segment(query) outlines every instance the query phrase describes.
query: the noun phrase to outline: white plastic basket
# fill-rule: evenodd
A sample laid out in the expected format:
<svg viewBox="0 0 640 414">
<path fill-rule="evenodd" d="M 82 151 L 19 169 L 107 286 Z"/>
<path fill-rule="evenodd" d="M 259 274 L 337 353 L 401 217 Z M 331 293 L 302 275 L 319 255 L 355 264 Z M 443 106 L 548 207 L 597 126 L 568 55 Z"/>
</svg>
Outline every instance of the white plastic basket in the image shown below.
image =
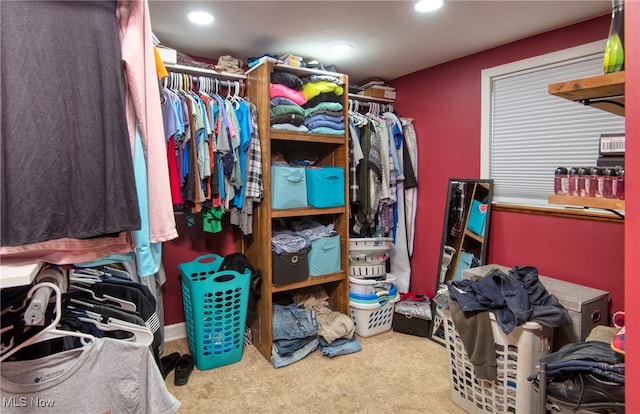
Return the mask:
<svg viewBox="0 0 640 414">
<path fill-rule="evenodd" d="M 349 269 L 350 275 L 359 278 L 367 278 L 384 276 L 386 273 L 386 265 L 384 262 L 380 264 L 370 265 L 365 264 L 363 265 L 350 265 Z"/>
<path fill-rule="evenodd" d="M 443 309 L 443 319 L 445 338 L 449 364 L 451 398 L 454 403 L 469 413 L 490 413 L 494 414 L 523 413 L 537 413 L 539 404 L 538 394 L 534 390 L 533 385 L 526 377 L 535 372 L 539 359 L 550 352 L 553 336 L 553 328 L 543 326 L 536 322 L 527 322 L 517 327 L 507 336 L 496 321 L 494 315 L 490 314 L 497 359 L 497 378 L 495 382 L 476 378 L 472 365 L 469 361 L 462 342 L 456 330 L 449 309 Z"/>
<path fill-rule="evenodd" d="M 395 298 L 390 300 L 383 305 L 363 305 L 350 302 L 350 314 L 355 326 L 355 333 L 362 337 L 368 337 L 391 330 L 395 304 L 399 299 L 399 295 L 395 295 Z"/>
<path fill-rule="evenodd" d="M 384 280 L 366 279 L 362 279 L 350 277 L 350 291 L 354 293 L 361 294 L 365 295 L 374 294 L 380 291 L 389 291 L 395 280 L 396 282 L 396 278 L 390 274 L 387 274 Z"/>
<path fill-rule="evenodd" d="M 385 262 L 388 258 L 388 254 L 391 249 L 392 239 L 380 237 L 378 238 L 350 238 L 350 265 L 378 265 Z"/>
</svg>

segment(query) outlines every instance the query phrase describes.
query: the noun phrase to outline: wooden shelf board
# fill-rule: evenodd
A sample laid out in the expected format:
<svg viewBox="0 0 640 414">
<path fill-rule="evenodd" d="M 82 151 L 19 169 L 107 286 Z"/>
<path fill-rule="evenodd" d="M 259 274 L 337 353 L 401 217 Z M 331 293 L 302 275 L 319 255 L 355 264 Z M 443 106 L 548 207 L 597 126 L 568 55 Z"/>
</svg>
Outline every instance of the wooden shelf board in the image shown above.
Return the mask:
<svg viewBox="0 0 640 414">
<path fill-rule="evenodd" d="M 320 285 L 336 281 L 344 281 L 346 276 L 344 272 L 339 272 L 325 275 L 317 276 L 311 276 L 307 279 L 299 282 L 278 286 L 272 286 L 272 291 L 273 293 L 289 291 L 306 287 Z"/>
<path fill-rule="evenodd" d="M 466 229 L 465 231 L 465 235 L 481 243 L 485 242 L 483 237 L 476 234 L 470 230 Z"/>
<path fill-rule="evenodd" d="M 283 131 L 271 129 L 271 140 L 286 140 L 290 141 L 313 142 L 337 144 L 345 144 L 346 142 L 344 135 L 336 135 L 320 134 L 304 133 L 292 131 Z"/>
<path fill-rule="evenodd" d="M 345 213 L 345 206 L 338 207 L 326 208 L 321 209 L 312 207 L 291 209 L 277 210 L 272 210 L 271 215 L 274 218 L 294 217 L 301 216 L 325 215 L 330 214 L 341 214 Z"/>
<path fill-rule="evenodd" d="M 557 96 L 561 97 L 613 113 L 617 115 L 624 116 L 625 88 L 625 71 L 620 71 L 606 74 L 593 76 L 548 84 L 548 93 Z"/>
<path fill-rule="evenodd" d="M 599 98 L 614 97 L 624 95 L 625 77 L 625 71 L 605 74 L 548 84 L 548 92 L 553 95 L 560 96 L 572 100 L 579 100 Z"/>
<path fill-rule="evenodd" d="M 623 200 L 589 197 L 571 196 L 549 195 L 548 198 L 548 202 L 552 204 L 573 206 L 597 208 L 611 210 L 625 210 L 625 201 Z"/>
</svg>

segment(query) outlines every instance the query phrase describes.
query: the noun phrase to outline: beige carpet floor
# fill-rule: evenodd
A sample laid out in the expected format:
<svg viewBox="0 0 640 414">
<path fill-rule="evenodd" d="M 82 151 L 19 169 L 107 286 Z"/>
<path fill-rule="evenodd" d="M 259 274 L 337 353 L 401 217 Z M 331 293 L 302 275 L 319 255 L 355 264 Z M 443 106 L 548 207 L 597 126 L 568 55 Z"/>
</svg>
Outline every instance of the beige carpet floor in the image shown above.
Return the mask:
<svg viewBox="0 0 640 414">
<path fill-rule="evenodd" d="M 244 348 L 242 359 L 237 363 L 202 371 L 195 368 L 186 386 L 175 386 L 173 372 L 168 375 L 166 382 L 168 389 L 181 403 L 180 413 L 229 413 L 240 414 L 259 413 L 263 414 L 314 413 L 330 414 L 337 413 L 465 413 L 450 400 L 449 378 L 446 353 L 443 347 L 425 338 L 390 331 L 366 338 L 358 337 L 362 347 L 361 352 L 330 358 L 322 355 L 320 351 L 315 351 L 302 360 L 283 368 L 275 368 L 251 345 Z M 184 339 L 165 343 L 163 354 L 174 352 L 188 353 L 188 342 Z"/>
</svg>

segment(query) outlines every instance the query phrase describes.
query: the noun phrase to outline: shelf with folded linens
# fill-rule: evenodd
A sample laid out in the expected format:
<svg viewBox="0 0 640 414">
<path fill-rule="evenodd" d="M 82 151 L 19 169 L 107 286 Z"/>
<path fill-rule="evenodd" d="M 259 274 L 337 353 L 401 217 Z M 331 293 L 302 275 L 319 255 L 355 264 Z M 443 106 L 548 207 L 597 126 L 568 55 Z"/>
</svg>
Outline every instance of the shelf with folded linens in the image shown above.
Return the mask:
<svg viewBox="0 0 640 414">
<path fill-rule="evenodd" d="M 348 186 L 348 131 L 342 126 L 347 117 L 347 94 L 348 76 L 341 74 L 276 64 L 268 59 L 247 70 L 247 94 L 258 110 L 258 127 L 261 144 L 264 198 L 254 211 L 254 234 L 241 240 L 242 250 L 254 266 L 262 271 L 261 299 L 258 304 L 258 317 L 251 327 L 253 343 L 265 358 L 270 359 L 273 351 L 273 307 L 283 295 L 290 295 L 311 287 L 322 287 L 327 294 L 329 305 L 336 311 L 349 315 L 349 247 Z M 313 274 L 313 257 L 295 256 L 289 269 L 273 248 L 274 236 L 283 225 L 287 227 L 300 220 L 317 220 L 335 230 L 335 236 L 326 238 L 332 261 L 334 267 L 325 268 Z M 328 89 L 336 89 L 335 96 L 321 105 L 323 99 L 316 99 L 317 105 L 307 105 L 309 94 L 302 98 L 302 87 L 295 92 L 272 86 L 274 80 L 298 82 L 295 78 L 309 82 L 336 78 L 336 85 L 323 85 L 322 93 Z M 309 261 L 308 274 L 298 273 L 294 266 Z M 295 122 L 283 129 L 272 128 L 274 122 L 286 123 L 288 117 Z M 305 123 L 312 126 L 308 131 L 292 129 Z M 323 115 L 312 119 L 315 111 Z M 313 127 L 318 125 L 323 127 L 313 131 Z M 331 130 L 322 129 L 326 126 L 335 128 Z M 310 251 L 322 252 L 314 247 Z M 278 96 L 282 93 L 281 99 L 272 100 Z M 314 185 L 320 187 L 319 191 L 314 190 Z M 322 259 L 320 265 L 327 265 Z M 318 121 L 313 125 L 308 121 Z"/>
</svg>

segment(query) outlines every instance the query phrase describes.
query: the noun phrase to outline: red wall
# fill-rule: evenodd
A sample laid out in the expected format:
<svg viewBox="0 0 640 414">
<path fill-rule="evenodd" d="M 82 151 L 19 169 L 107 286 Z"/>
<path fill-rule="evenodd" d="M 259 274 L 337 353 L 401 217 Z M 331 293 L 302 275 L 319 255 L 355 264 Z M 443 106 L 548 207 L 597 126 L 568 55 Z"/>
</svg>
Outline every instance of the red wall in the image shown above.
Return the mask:
<svg viewBox="0 0 640 414">
<path fill-rule="evenodd" d="M 223 232 L 215 234 L 207 233 L 202 231 L 202 221 L 198 215 L 194 215 L 195 221 L 194 226 L 187 226 L 187 216 L 181 214 L 176 216 L 177 229 L 180 237 L 169 242 L 163 243 L 163 263 L 167 279 L 163 287 L 164 325 L 170 325 L 185 321 L 183 309 L 180 276 L 178 269 L 179 264 L 189 262 L 202 255 L 214 253 L 223 256 L 236 251 L 233 228 L 227 222 L 223 222 Z"/>
<path fill-rule="evenodd" d="M 448 178 L 478 178 L 480 169 L 480 73 L 482 69 L 606 38 L 609 26 L 609 15 L 590 21 L 509 44 L 408 75 L 393 81 L 398 97 L 395 106 L 403 117 L 413 118 L 419 143 L 418 209 L 414 253 L 412 260 L 412 290 L 433 292 L 436 281 Z M 491 219 L 488 262 L 511 266 L 518 264 L 537 266 L 541 274 L 609 291 L 612 298 L 612 311 L 624 309 L 623 272 L 624 226 L 616 224 L 493 211 Z M 216 253 L 223 256 L 235 250 L 233 231 L 227 223 L 222 233 L 213 235 L 202 232 L 200 219 L 193 228 L 187 226 L 185 216 L 177 215 L 179 238 L 163 245 L 163 258 L 167 279 L 164 289 L 165 325 L 184 322 L 178 266 L 203 254 Z"/>
<path fill-rule="evenodd" d="M 412 290 L 433 292 L 436 281 L 448 178 L 479 178 L 480 169 L 481 87 L 481 70 L 503 64 L 606 38 L 611 17 L 607 15 L 582 23 L 529 38 L 407 75 L 391 82 L 397 89 L 396 110 L 404 117 L 413 118 L 418 139 L 419 165 L 418 207 L 414 253 L 412 260 Z M 530 265 L 538 267 L 540 274 L 609 291 L 612 299 L 612 311 L 624 309 L 624 225 L 618 224 L 535 215 L 492 211 L 488 251 L 488 262 L 507 266 Z"/>
</svg>

